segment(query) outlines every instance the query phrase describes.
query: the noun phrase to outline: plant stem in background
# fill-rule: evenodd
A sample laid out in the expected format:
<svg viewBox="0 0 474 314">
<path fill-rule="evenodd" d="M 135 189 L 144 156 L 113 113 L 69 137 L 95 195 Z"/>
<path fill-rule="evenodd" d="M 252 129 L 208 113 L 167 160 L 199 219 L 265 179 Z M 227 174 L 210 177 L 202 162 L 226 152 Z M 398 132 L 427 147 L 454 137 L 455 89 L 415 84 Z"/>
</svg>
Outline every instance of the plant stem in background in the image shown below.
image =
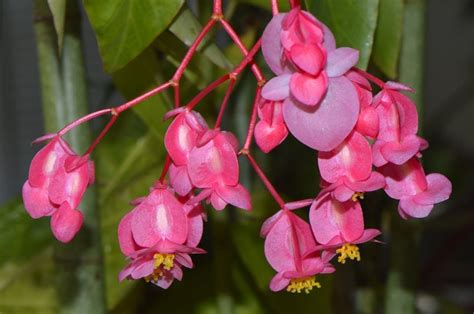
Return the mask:
<svg viewBox="0 0 474 314">
<path fill-rule="evenodd" d="M 57 37 L 53 23 L 53 19 L 47 0 L 36 0 L 34 13 L 36 37 L 41 87 L 44 120 L 46 132 L 53 133 L 58 131 L 62 126 L 87 112 L 87 92 L 80 36 L 80 13 L 77 1 L 67 1 L 65 28 L 63 46 L 58 53 Z M 88 192 L 80 207 L 84 216 L 84 224 L 82 229 L 74 240 L 67 245 L 57 242 L 54 252 L 55 256 L 55 268 L 58 304 L 61 313 L 86 313 L 90 314 L 106 312 L 103 278 L 104 273 L 99 228 L 98 213 L 95 209 L 95 200 L 94 193 Z M 75 150 L 80 153 L 86 150 L 91 140 L 90 131 L 85 125 L 72 131 L 68 135 L 68 139 Z"/>
<path fill-rule="evenodd" d="M 386 295 L 385 313 L 389 314 L 402 313 L 406 314 L 415 313 L 415 303 L 416 299 L 415 290 L 417 282 L 418 266 L 418 249 L 420 232 L 415 230 L 414 224 L 406 221 L 402 221 L 394 211 L 391 217 L 391 240 L 390 267 L 387 284 Z M 421 126 L 422 121 L 424 54 L 425 30 L 425 20 L 426 4 L 424 0 L 412 0 L 406 2 L 404 16 L 404 30 L 400 62 L 400 77 L 399 81 L 411 86 L 418 92 L 411 96 L 415 101 L 419 113 L 420 125 L 420 134 L 422 133 Z"/>
</svg>

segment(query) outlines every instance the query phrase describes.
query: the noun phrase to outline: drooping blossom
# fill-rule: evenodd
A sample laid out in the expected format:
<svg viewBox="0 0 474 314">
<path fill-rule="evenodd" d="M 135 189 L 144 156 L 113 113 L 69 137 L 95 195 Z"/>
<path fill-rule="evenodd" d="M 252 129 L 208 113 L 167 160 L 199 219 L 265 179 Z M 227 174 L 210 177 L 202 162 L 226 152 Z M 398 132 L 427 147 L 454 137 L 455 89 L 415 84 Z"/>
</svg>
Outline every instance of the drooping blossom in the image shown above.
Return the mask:
<svg viewBox="0 0 474 314">
<path fill-rule="evenodd" d="M 283 118 L 290 132 L 301 142 L 314 149 L 324 151 L 332 150 L 339 145 L 355 126 L 359 112 L 359 101 L 356 89 L 349 79 L 344 76 L 358 61 L 358 51 L 351 48 L 340 48 L 336 49 L 334 37 L 330 30 L 309 13 L 295 8 L 288 13 L 276 15 L 267 26 L 262 37 L 262 51 L 268 65 L 277 76 L 269 81 L 263 88 L 262 93 L 263 98 L 272 101 L 283 101 Z"/>
<path fill-rule="evenodd" d="M 338 261 L 345 264 L 346 258 L 360 260 L 360 254 L 357 245 L 373 240 L 377 236 L 381 234 L 377 229 L 365 229 L 363 214 L 359 201 L 350 200 L 341 202 L 331 196 L 328 192 L 322 191 L 315 200 L 311 206 L 310 211 L 310 223 L 316 241 L 322 245 L 317 248 L 322 248 L 333 251 L 340 254 Z"/>
<path fill-rule="evenodd" d="M 192 189 L 193 187 L 189 177 L 187 166 L 189 153 L 195 146 L 198 138 L 208 129 L 205 121 L 198 112 L 190 111 L 179 109 L 171 111 L 167 116 L 177 115 L 169 126 L 164 138 L 165 146 L 172 161 L 169 171 L 170 183 L 176 192 L 178 194 L 183 196 L 188 194 Z"/>
<path fill-rule="evenodd" d="M 51 228 L 54 235 L 58 240 L 65 243 L 71 241 L 80 229 L 83 221 L 82 213 L 77 209 L 88 186 L 94 182 L 94 167 L 93 162 L 89 160 L 89 155 L 81 156 L 76 155 L 67 142 L 57 135 L 48 135 L 41 140 L 50 139 L 52 140 L 34 156 L 30 166 L 28 180 L 23 184 L 22 194 L 25 207 L 30 216 L 35 219 L 51 215 Z"/>
<path fill-rule="evenodd" d="M 410 88 L 398 83 L 391 82 L 387 82 L 384 89 L 374 98 L 374 105 L 378 114 L 380 127 L 376 141 L 373 146 L 373 151 L 374 165 L 378 167 L 385 165 L 389 162 L 399 165 L 403 164 L 422 150 L 428 148 L 428 143 L 423 139 L 417 136 L 418 126 L 418 116 L 416 107 L 409 97 L 404 95 L 399 91 L 411 91 Z"/>
<path fill-rule="evenodd" d="M 346 75 L 347 78 L 350 79 L 356 89 L 359 98 L 360 106 L 360 111 L 355 130 L 361 134 L 368 137 L 372 139 L 378 135 L 379 127 L 379 120 L 377 112 L 373 105 L 373 101 L 372 88 L 368 80 L 360 74 L 354 71 L 349 71 Z"/>
<path fill-rule="evenodd" d="M 239 166 L 237 156 L 238 141 L 233 134 L 224 131 L 214 130 L 210 130 L 202 135 L 197 144 L 189 153 L 188 162 L 188 171 L 192 185 L 202 190 L 200 194 L 191 201 L 197 202 L 204 199 L 208 200 L 216 210 L 222 210 L 228 204 L 244 209 L 251 209 L 250 193 L 239 183 Z"/>
<path fill-rule="evenodd" d="M 326 252 L 319 253 L 315 253 L 316 243 L 312 234 L 309 224 L 290 211 L 286 209 L 281 210 L 271 217 L 262 225 L 261 236 L 266 238 L 264 247 L 266 259 L 272 267 L 277 273 L 270 282 L 270 290 L 275 291 L 286 290 L 293 293 L 299 293 L 303 291 L 309 293 L 315 287 L 320 288 L 320 284 L 316 280 L 315 276 L 318 274 L 325 274 L 334 272 L 335 270 L 329 262 L 334 255 Z"/>
<path fill-rule="evenodd" d="M 449 198 L 452 190 L 451 182 L 443 175 L 438 173 L 434 173 L 426 175 L 421 164 L 418 159 L 414 157 L 402 165 L 397 165 L 390 163 L 384 166 L 379 170 L 385 175 L 386 181 L 385 192 L 391 197 L 400 201 L 398 207 L 399 215 L 405 219 L 410 218 L 423 218 L 429 215 L 435 204 L 445 201 Z"/>
<path fill-rule="evenodd" d="M 283 103 L 279 101 L 274 102 L 272 101 L 263 101 L 258 108 L 258 116 L 260 119 L 256 125 L 254 134 L 256 142 L 259 147 L 263 152 L 267 153 L 284 141 L 288 134 L 288 130 L 283 119 L 282 108 Z"/>
<path fill-rule="evenodd" d="M 183 267 L 192 269 L 193 265 L 190 254 L 206 253 L 198 247 L 202 234 L 202 213 L 199 208 L 183 205 L 166 186 L 156 185 L 147 197 L 141 199 L 136 207 L 122 218 L 118 230 L 119 243 L 122 252 L 129 260 L 129 264 L 119 273 L 119 280 L 130 279 L 144 279 L 165 289 L 169 287 L 175 279 L 181 281 L 183 274 Z"/>
<path fill-rule="evenodd" d="M 366 139 L 358 131 L 353 131 L 337 148 L 329 152 L 318 152 L 318 164 L 321 177 L 330 184 L 325 190 L 331 192 L 334 198 L 342 202 L 344 202 L 359 195 L 364 192 L 373 191 L 380 189 L 385 185 L 385 178 L 379 173 L 372 170 L 372 153 L 370 145 Z"/>
</svg>

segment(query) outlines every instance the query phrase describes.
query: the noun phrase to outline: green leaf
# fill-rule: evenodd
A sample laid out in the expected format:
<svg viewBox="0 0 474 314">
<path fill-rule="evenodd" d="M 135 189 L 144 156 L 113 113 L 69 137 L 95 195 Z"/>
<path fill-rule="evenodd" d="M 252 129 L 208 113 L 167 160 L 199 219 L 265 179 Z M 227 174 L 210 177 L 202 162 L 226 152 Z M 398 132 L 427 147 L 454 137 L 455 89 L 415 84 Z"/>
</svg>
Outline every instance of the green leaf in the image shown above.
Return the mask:
<svg viewBox="0 0 474 314">
<path fill-rule="evenodd" d="M 56 32 L 59 52 L 60 50 L 61 52 L 62 48 L 64 35 L 64 28 L 66 8 L 66 0 L 48 0 L 48 4 L 53 17 L 53 21 Z"/>
<path fill-rule="evenodd" d="M 159 75 L 161 68 L 156 56 L 152 48 L 148 48 L 136 58 L 120 70 L 112 74 L 113 81 L 125 98 L 132 99 L 157 86 L 163 81 Z M 164 93 L 160 93 L 135 106 L 133 109 L 158 138 L 163 138 L 165 130 L 167 124 L 163 120 L 164 115 L 171 107 L 172 101 L 166 97 Z"/>
<path fill-rule="evenodd" d="M 170 26 L 169 31 L 175 35 L 179 39 L 187 46 L 190 46 L 198 35 L 202 28 L 202 26 L 192 12 L 188 9 L 184 9 L 176 19 L 174 23 Z M 232 66 L 225 56 L 216 45 L 209 41 L 209 37 L 206 37 L 201 44 L 198 49 L 202 54 L 209 58 L 209 60 L 218 66 L 223 69 L 230 70 Z"/>
<path fill-rule="evenodd" d="M 270 1 L 252 0 L 239 0 L 239 2 L 244 3 L 250 4 L 262 8 L 269 10 L 271 10 Z M 290 10 L 290 8 L 289 1 L 279 1 L 279 8 L 281 12 L 285 12 Z"/>
<path fill-rule="evenodd" d="M 379 16 L 375 38 L 373 54 L 373 59 L 375 63 L 383 73 L 392 79 L 396 78 L 398 61 L 402 41 L 403 25 L 403 18 L 404 0 L 380 0 Z"/>
<path fill-rule="evenodd" d="M 358 67 L 366 69 L 371 55 L 377 21 L 379 0 L 324 0 L 316 1 L 306 0 L 306 6 L 315 16 L 323 22 L 331 29 L 335 36 L 338 46 L 345 46 L 354 48 L 360 50 L 360 57 Z"/>
<path fill-rule="evenodd" d="M 150 45 L 157 36 L 167 28 L 174 18 L 185 0 L 103 0 L 99 1 L 95 0 L 84 0 L 84 3 L 88 17 L 94 29 L 105 68 L 109 72 L 113 72 L 123 67 L 142 52 L 146 47 Z"/>
</svg>

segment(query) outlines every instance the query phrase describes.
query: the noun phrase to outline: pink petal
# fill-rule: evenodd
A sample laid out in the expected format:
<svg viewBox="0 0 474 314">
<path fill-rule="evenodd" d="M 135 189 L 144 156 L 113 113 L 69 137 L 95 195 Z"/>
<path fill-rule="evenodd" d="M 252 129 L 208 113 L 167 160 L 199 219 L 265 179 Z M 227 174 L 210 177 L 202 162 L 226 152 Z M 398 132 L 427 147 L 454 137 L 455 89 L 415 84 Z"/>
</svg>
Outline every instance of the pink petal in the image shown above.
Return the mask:
<svg viewBox="0 0 474 314">
<path fill-rule="evenodd" d="M 381 174 L 375 171 L 373 171 L 368 179 L 363 181 L 355 181 L 345 180 L 345 184 L 351 189 L 356 192 L 370 192 L 375 191 L 384 187 L 385 185 L 385 177 Z"/>
<path fill-rule="evenodd" d="M 81 228 L 83 221 L 83 216 L 80 211 L 75 209 L 71 209 L 68 203 L 65 201 L 53 215 L 51 219 L 51 228 L 54 235 L 58 240 L 64 243 L 70 242 Z"/>
<path fill-rule="evenodd" d="M 121 220 L 118 227 L 118 236 L 120 248 L 123 254 L 127 256 L 131 255 L 131 254 L 139 249 L 134 240 L 133 237 L 131 228 L 132 212 L 125 215 Z"/>
<path fill-rule="evenodd" d="M 32 187 L 40 187 L 44 185 L 48 179 L 52 177 L 56 173 L 57 169 L 63 165 L 64 161 L 68 156 L 59 142 L 58 137 L 50 142 L 37 153 L 32 160 L 29 170 L 29 181 Z"/>
<path fill-rule="evenodd" d="M 138 245 L 145 247 L 151 247 L 160 240 L 165 239 L 180 244 L 185 242 L 187 235 L 187 220 L 183 209 L 183 205 L 167 190 L 153 190 L 144 202 L 134 209 L 131 226 L 134 239 Z"/>
<path fill-rule="evenodd" d="M 380 169 L 381 173 L 386 177 L 386 183 L 385 192 L 392 198 L 401 200 L 402 198 L 415 195 L 426 190 L 427 186 L 427 183 L 424 171 L 419 161 L 413 158 L 406 163 L 400 166 L 393 164 L 388 164 L 381 168 Z"/>
<path fill-rule="evenodd" d="M 416 195 L 413 199 L 416 203 L 423 205 L 427 205 L 436 204 L 449 199 L 450 195 L 452 191 L 452 185 L 449 179 L 444 176 L 443 174 L 434 173 L 426 176 L 427 185 L 427 189 L 423 192 Z"/>
<path fill-rule="evenodd" d="M 283 212 L 282 209 L 275 214 L 268 218 L 262 225 L 260 232 L 260 236 L 265 238 L 270 231 L 281 216 Z"/>
<path fill-rule="evenodd" d="M 409 217 L 418 218 L 424 218 L 428 216 L 431 212 L 434 206 L 433 204 L 425 205 L 419 204 L 415 202 L 414 201 L 413 197 L 405 197 L 400 200 L 399 205 L 399 210 L 401 211 Z"/>
<path fill-rule="evenodd" d="M 347 72 L 354 66 L 356 65 L 359 59 L 359 51 L 355 49 L 351 48 L 343 47 L 344 48 L 339 48 L 328 53 L 327 65 L 326 70 L 328 77 L 337 77 L 343 75 Z"/>
<path fill-rule="evenodd" d="M 321 100 L 324 96 L 327 90 L 328 82 L 327 76 L 325 72 L 321 72 L 317 77 L 313 77 L 308 75 L 296 72 L 291 76 L 290 85 L 290 90 L 292 95 L 300 102 L 305 105 L 310 106 L 316 106 Z"/>
<path fill-rule="evenodd" d="M 78 207 L 89 183 L 89 168 L 88 164 L 84 164 L 72 172 L 66 172 L 63 166 L 58 168 L 54 176 L 51 180 L 49 188 L 49 197 L 51 201 L 56 204 L 61 204 L 64 202 L 68 202 L 70 206 L 74 209 Z"/>
<path fill-rule="evenodd" d="M 367 179 L 370 175 L 372 167 L 372 152 L 368 142 L 359 132 L 353 132 L 338 148 L 330 152 L 319 152 L 318 157 L 318 161 L 321 177 L 332 184 L 342 177 L 346 177 L 353 181 L 359 181 Z"/>
<path fill-rule="evenodd" d="M 366 107 L 361 110 L 356 126 L 356 130 L 362 134 L 371 138 L 375 138 L 377 136 L 379 129 L 379 119 L 375 108 L 370 106 L 371 107 Z"/>
<path fill-rule="evenodd" d="M 352 83 L 346 77 L 330 78 L 329 81 L 328 90 L 325 97 L 321 103 L 314 108 L 309 108 L 303 105 L 298 104 L 290 99 L 286 100 L 283 106 L 283 114 L 289 130 L 296 138 L 304 144 L 314 149 L 324 151 L 329 151 L 337 147 L 347 136 L 352 130 L 356 123 L 359 111 L 359 103 L 357 93 Z"/>
<path fill-rule="evenodd" d="M 283 19 L 287 15 L 286 14 L 280 14 L 273 16 L 272 20 L 268 23 L 263 33 L 262 38 L 262 52 L 266 62 L 272 71 L 277 75 L 283 73 L 282 56 L 282 47 L 281 43 L 279 39 L 282 28 L 281 24 Z"/>
<path fill-rule="evenodd" d="M 169 173 L 170 183 L 176 193 L 182 196 L 187 195 L 191 191 L 193 187 L 189 177 L 187 167 L 185 166 L 176 166 L 172 163 L 169 168 Z"/>
<path fill-rule="evenodd" d="M 31 217 L 35 219 L 49 215 L 56 209 L 56 206 L 52 204 L 49 200 L 48 194 L 47 190 L 39 188 L 32 187 L 28 181 L 26 181 L 23 186 L 22 191 L 22 195 L 25 208 L 28 213 Z"/>
<path fill-rule="evenodd" d="M 254 133 L 256 142 L 259 147 L 264 153 L 268 153 L 284 141 L 288 134 L 288 130 L 284 124 L 275 124 L 271 125 L 261 119 L 256 125 Z"/>
<path fill-rule="evenodd" d="M 323 45 L 326 49 L 328 53 L 336 49 L 336 43 L 335 38 L 331 30 L 325 25 L 321 23 L 324 31 L 324 40 Z"/>
<path fill-rule="evenodd" d="M 290 90 L 290 81 L 293 75 L 289 74 L 284 74 L 275 77 L 268 81 L 264 86 L 261 93 L 262 97 L 268 100 L 276 101 L 283 100 L 289 96 Z"/>
<path fill-rule="evenodd" d="M 365 243 L 371 241 L 376 237 L 382 234 L 382 233 L 380 230 L 376 229 L 365 229 L 361 237 L 354 242 L 352 243 L 357 244 Z"/>
<path fill-rule="evenodd" d="M 197 132 L 190 127 L 186 122 L 185 117 L 186 113 L 182 113 L 176 117 L 170 125 L 165 135 L 164 143 L 167 150 L 174 163 L 179 166 L 186 165 L 187 161 L 187 157 L 190 150 L 195 146 L 197 137 L 198 136 Z"/>
<path fill-rule="evenodd" d="M 300 69 L 313 76 L 319 74 L 323 67 L 325 63 L 326 59 L 325 53 L 318 45 L 312 44 L 298 44 L 292 46 L 290 53 L 291 59 Z"/>
<path fill-rule="evenodd" d="M 217 194 L 225 201 L 230 204 L 238 208 L 249 210 L 251 209 L 251 205 L 250 196 L 249 192 L 240 184 L 234 186 L 218 186 L 216 190 Z"/>
<path fill-rule="evenodd" d="M 153 273 L 154 267 L 154 260 L 149 260 L 137 265 L 133 270 L 131 273 L 131 278 L 134 279 L 140 279 L 145 277 Z"/>
<path fill-rule="evenodd" d="M 356 191 L 359 191 L 350 188 L 344 184 L 341 184 L 335 189 L 333 193 L 333 197 L 340 202 L 345 202 L 351 199 L 351 198 Z"/>
<path fill-rule="evenodd" d="M 290 279 L 283 276 L 283 273 L 277 273 L 272 279 L 270 282 L 270 289 L 275 292 L 276 292 L 280 291 L 284 289 L 289 285 L 290 281 Z"/>
<path fill-rule="evenodd" d="M 420 140 L 415 136 L 413 135 L 408 137 L 404 138 L 402 142 L 395 142 L 395 141 L 387 143 L 381 147 L 381 152 L 384 158 L 388 161 L 398 165 L 401 165 L 408 161 L 411 158 L 416 155 L 419 150 L 420 146 Z"/>
<path fill-rule="evenodd" d="M 408 86 L 398 82 L 389 81 L 385 83 L 385 88 L 396 90 L 400 90 L 405 91 L 414 92 L 416 91 L 412 88 Z"/>
<path fill-rule="evenodd" d="M 202 237 L 203 231 L 203 221 L 202 214 L 198 213 L 193 213 L 192 211 L 188 216 L 188 233 L 186 243 L 187 246 L 192 247 L 196 247 L 199 243 Z"/>
<path fill-rule="evenodd" d="M 220 211 L 224 209 L 227 205 L 228 204 L 220 195 L 215 192 L 213 192 L 210 197 L 210 201 L 212 205 L 215 210 Z"/>
</svg>

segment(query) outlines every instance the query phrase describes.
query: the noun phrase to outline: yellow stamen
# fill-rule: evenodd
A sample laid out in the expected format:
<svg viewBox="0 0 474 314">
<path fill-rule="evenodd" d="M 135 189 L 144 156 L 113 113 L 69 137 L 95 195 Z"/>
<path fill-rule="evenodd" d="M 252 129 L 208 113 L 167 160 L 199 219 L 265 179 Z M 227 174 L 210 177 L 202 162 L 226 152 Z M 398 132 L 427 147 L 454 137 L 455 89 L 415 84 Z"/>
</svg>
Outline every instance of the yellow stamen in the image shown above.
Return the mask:
<svg viewBox="0 0 474 314">
<path fill-rule="evenodd" d="M 300 293 L 303 291 L 308 294 L 313 288 L 314 287 L 321 288 L 321 287 L 320 283 L 315 280 L 315 276 L 310 277 L 294 279 L 291 279 L 290 283 L 287 288 L 287 291 L 293 293 Z"/>
<path fill-rule="evenodd" d="M 347 258 L 354 260 L 360 261 L 361 259 L 359 248 L 355 245 L 347 243 L 340 248 L 335 251 L 341 255 L 338 258 L 338 262 L 342 263 L 340 264 L 345 264 Z"/>
<path fill-rule="evenodd" d="M 162 275 L 163 277 L 163 269 L 168 271 L 172 269 L 174 265 L 174 261 L 175 255 L 173 254 L 167 254 L 155 253 L 153 257 L 154 259 L 154 269 L 153 273 L 148 276 L 144 277 L 147 282 L 154 281 L 158 281 L 158 280 Z"/>
<path fill-rule="evenodd" d="M 352 196 L 352 201 L 356 202 L 359 198 L 360 200 L 364 199 L 364 193 L 362 192 L 355 192 Z"/>
</svg>

